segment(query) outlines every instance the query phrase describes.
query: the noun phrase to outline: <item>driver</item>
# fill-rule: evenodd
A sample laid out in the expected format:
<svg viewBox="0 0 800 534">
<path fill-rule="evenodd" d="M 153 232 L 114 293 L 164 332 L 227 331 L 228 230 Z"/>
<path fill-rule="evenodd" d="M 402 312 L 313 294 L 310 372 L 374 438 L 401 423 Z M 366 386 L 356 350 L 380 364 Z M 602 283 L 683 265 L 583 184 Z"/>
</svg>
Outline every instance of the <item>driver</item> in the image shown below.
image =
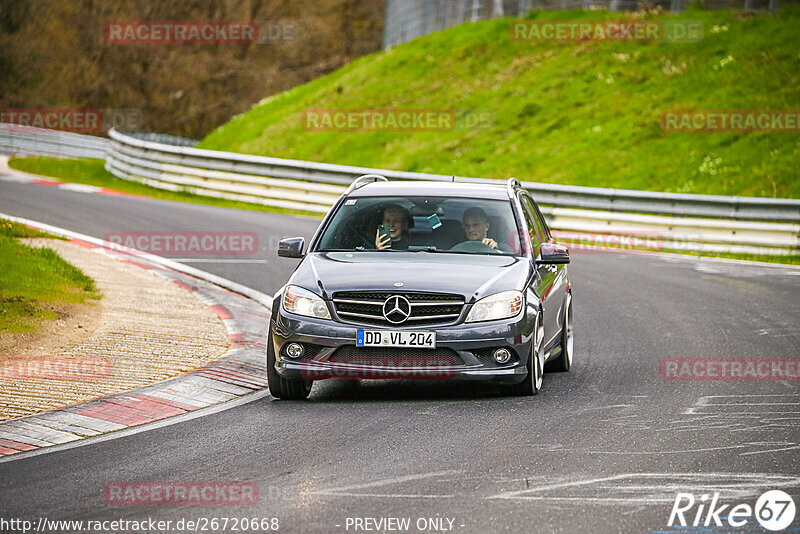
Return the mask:
<svg viewBox="0 0 800 534">
<path fill-rule="evenodd" d="M 501 253 L 503 252 L 498 247 L 498 243 L 487 236 L 490 225 L 488 217 L 485 211 L 478 207 L 472 207 L 465 211 L 463 217 L 463 228 L 468 241 L 479 241 Z"/>
<path fill-rule="evenodd" d="M 375 244 L 377 248 L 382 250 L 389 248 L 403 250 L 408 249 L 408 236 L 407 232 L 411 218 L 410 212 L 402 206 L 395 204 L 390 204 L 384 209 L 382 222 L 389 226 L 390 231 L 389 236 L 382 235 L 379 227 L 376 232 Z"/>
</svg>

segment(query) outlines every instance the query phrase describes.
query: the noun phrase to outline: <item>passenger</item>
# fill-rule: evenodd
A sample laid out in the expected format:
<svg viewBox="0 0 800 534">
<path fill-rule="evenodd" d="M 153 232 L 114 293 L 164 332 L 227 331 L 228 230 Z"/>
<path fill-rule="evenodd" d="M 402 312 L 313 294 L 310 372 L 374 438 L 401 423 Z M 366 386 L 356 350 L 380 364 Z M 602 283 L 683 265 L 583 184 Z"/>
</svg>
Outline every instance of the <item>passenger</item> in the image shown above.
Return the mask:
<svg viewBox="0 0 800 534">
<path fill-rule="evenodd" d="M 472 207 L 465 211 L 463 217 L 463 228 L 468 241 L 479 241 L 501 253 L 503 252 L 498 246 L 497 242 L 487 236 L 490 225 L 488 217 L 485 211 L 478 207 Z"/>
<path fill-rule="evenodd" d="M 409 211 L 400 205 L 393 204 L 385 207 L 383 214 L 383 224 L 389 225 L 389 236 L 382 235 L 379 228 L 377 229 L 375 243 L 376 247 L 381 250 L 389 248 L 393 249 L 408 250 L 408 229 L 411 224 L 412 219 Z"/>
</svg>

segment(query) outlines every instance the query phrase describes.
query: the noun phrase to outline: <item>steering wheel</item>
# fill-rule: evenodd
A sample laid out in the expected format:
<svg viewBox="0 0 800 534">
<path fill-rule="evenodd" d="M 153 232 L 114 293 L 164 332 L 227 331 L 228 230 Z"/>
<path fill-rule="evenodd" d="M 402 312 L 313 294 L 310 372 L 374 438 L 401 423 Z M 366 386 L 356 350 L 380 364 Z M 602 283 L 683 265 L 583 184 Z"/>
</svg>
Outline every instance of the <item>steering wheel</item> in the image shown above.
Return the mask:
<svg viewBox="0 0 800 534">
<path fill-rule="evenodd" d="M 370 239 L 369 237 L 364 235 L 353 223 L 349 223 L 345 230 L 355 237 L 360 241 L 361 245 L 368 249 L 375 248 L 374 238 Z"/>
<path fill-rule="evenodd" d="M 459 252 L 481 252 L 500 253 L 500 251 L 486 244 L 481 241 L 465 241 L 456 245 L 450 249 L 450 251 Z"/>
</svg>

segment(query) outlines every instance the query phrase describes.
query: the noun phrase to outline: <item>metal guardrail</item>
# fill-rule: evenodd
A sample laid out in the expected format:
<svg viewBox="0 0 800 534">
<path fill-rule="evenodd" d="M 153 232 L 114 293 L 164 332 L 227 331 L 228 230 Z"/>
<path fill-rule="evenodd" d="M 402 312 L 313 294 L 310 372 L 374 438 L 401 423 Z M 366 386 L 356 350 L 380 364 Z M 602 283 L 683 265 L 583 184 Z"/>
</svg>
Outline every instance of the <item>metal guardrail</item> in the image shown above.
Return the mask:
<svg viewBox="0 0 800 534">
<path fill-rule="evenodd" d="M 191 147 L 197 144 L 199 140 L 169 134 L 157 133 L 128 133 L 127 135 L 141 140 L 170 145 Z"/>
<path fill-rule="evenodd" d="M 659 216 L 566 208 L 542 208 L 544 213 L 557 238 L 565 243 L 582 244 L 594 244 L 627 248 L 639 247 L 650 250 L 721 252 L 752 254 L 783 255 L 800 253 L 800 224 L 742 221 L 703 218 Z"/>
<path fill-rule="evenodd" d="M 552 227 L 574 242 L 609 242 L 608 236 L 635 236 L 642 243 L 661 249 L 776 254 L 797 254 L 800 240 L 800 200 L 677 194 L 556 185 L 533 182 L 522 183 L 542 205 Z M 105 167 L 117 177 L 136 180 L 156 187 L 286 208 L 325 213 L 356 177 L 366 174 L 380 174 L 394 180 L 418 180 L 453 181 L 453 176 L 418 173 L 319 163 L 216 151 L 154 143 L 110 130 L 111 141 Z M 502 181 L 455 176 L 457 182 L 498 183 Z"/>
<path fill-rule="evenodd" d="M 319 193 L 336 194 L 344 188 L 330 188 L 330 184 L 348 186 L 354 178 L 364 174 L 380 174 L 394 180 L 418 180 L 453 181 L 453 176 L 377 169 L 276 158 L 175 146 L 143 141 L 112 129 L 107 165 L 109 172 L 125 172 L 135 178 L 137 170 L 142 171 L 141 177 L 166 183 L 213 189 L 215 180 L 231 184 L 225 190 L 238 193 L 249 194 L 231 187 L 261 185 L 307 192 L 309 196 L 287 197 L 282 200 L 298 200 L 315 203 L 320 207 L 330 206 L 332 196 L 317 199 Z M 800 200 L 751 197 L 737 197 L 654 192 L 560 185 L 535 182 L 521 182 L 542 205 L 624 212 L 732 219 L 736 220 L 800 222 Z M 501 183 L 501 181 L 457 176 L 456 182 Z M 287 182 L 287 180 L 313 182 L 319 185 Z M 264 180 L 265 176 L 284 180 Z M 320 188 L 323 183 L 329 187 Z"/>
<path fill-rule="evenodd" d="M 542 206 L 552 228 L 575 244 L 579 242 L 621 244 L 611 236 L 633 237 L 658 249 L 694 250 L 772 254 L 797 254 L 800 247 L 800 200 L 662 193 L 522 182 Z M 154 187 L 324 214 L 354 179 L 362 174 L 381 174 L 392 180 L 417 180 L 452 181 L 453 176 L 376 169 L 302 161 L 200 149 L 155 142 L 111 129 L 105 156 L 105 168 L 119 178 L 138 181 Z M 456 182 L 479 183 L 505 183 L 501 181 L 468 177 L 455 177 Z M 74 154 L 75 146 L 59 139 L 63 144 L 49 146 L 53 151 L 62 148 Z M 23 143 L 18 139 L 12 140 L 12 144 L 35 144 L 36 140 L 26 137 Z M 4 143 L 0 127 L 0 151 Z"/>
<path fill-rule="evenodd" d="M 56 157 L 79 158 L 104 158 L 109 143 L 108 139 L 86 135 L 10 124 L 0 123 L 0 152 L 16 153 Z"/>
</svg>

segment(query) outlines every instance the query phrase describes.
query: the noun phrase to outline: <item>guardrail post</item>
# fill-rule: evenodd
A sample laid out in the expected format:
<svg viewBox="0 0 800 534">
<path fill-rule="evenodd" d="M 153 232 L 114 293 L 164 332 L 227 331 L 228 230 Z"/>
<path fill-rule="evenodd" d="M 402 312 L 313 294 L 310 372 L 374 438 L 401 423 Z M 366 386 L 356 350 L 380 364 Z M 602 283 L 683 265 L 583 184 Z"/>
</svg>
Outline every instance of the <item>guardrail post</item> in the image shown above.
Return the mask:
<svg viewBox="0 0 800 534">
<path fill-rule="evenodd" d="M 481 0 L 473 0 L 472 5 L 471 18 L 471 22 L 477 22 L 480 18 L 479 14 L 481 7 Z"/>
<path fill-rule="evenodd" d="M 491 17 L 495 18 L 504 17 L 504 10 L 502 0 L 494 0 L 492 10 Z"/>
<path fill-rule="evenodd" d="M 460 24 L 464 22 L 466 18 L 467 4 L 468 0 L 458 0 L 456 4 L 456 8 L 454 18 L 454 25 Z"/>
</svg>

